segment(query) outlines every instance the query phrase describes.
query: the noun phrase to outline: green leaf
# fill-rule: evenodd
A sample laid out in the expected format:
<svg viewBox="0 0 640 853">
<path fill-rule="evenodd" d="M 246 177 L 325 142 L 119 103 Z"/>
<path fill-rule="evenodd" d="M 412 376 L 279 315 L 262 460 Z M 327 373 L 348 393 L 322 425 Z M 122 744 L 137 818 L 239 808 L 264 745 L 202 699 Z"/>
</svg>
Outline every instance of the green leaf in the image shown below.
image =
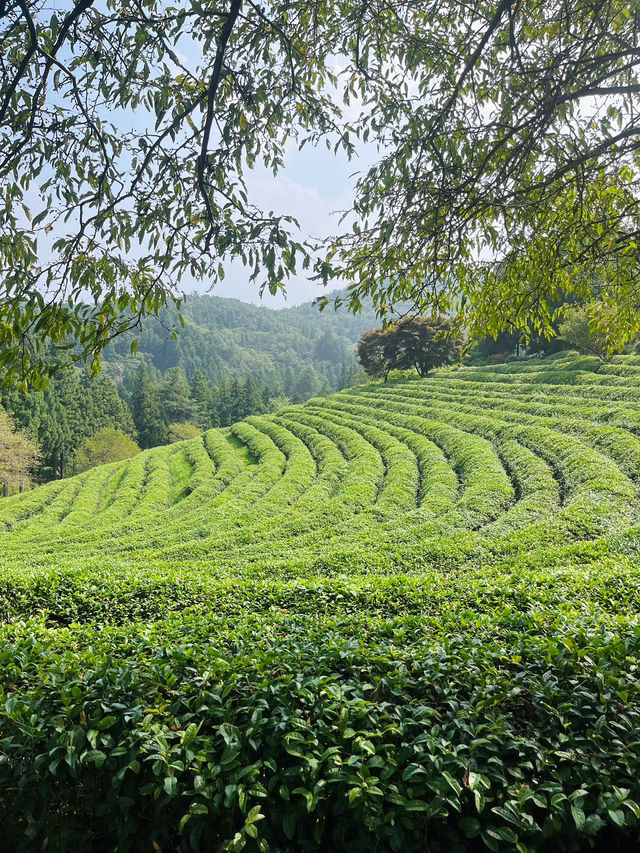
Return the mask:
<svg viewBox="0 0 640 853">
<path fill-rule="evenodd" d="M 413 799 L 415 800 L 407 800 L 403 807 L 407 811 L 420 812 L 424 812 L 429 810 L 429 806 L 427 802 L 422 802 L 424 801 Z"/>
<path fill-rule="evenodd" d="M 283 830 L 288 840 L 293 840 L 295 833 L 297 822 L 297 816 L 295 811 L 291 810 L 285 813 L 283 817 Z"/>
<path fill-rule="evenodd" d="M 105 753 L 99 750 L 89 750 L 84 756 L 84 763 L 93 763 L 97 767 L 101 767 L 104 763 L 107 757 Z"/>
<path fill-rule="evenodd" d="M 621 828 L 623 828 L 625 824 L 625 816 L 624 812 L 620 809 L 608 809 L 607 813 L 612 822 Z"/>
<path fill-rule="evenodd" d="M 585 815 L 584 811 L 580 808 L 576 806 L 572 805 L 571 808 L 571 813 L 577 830 L 580 831 L 582 830 L 585 822 Z"/>
</svg>

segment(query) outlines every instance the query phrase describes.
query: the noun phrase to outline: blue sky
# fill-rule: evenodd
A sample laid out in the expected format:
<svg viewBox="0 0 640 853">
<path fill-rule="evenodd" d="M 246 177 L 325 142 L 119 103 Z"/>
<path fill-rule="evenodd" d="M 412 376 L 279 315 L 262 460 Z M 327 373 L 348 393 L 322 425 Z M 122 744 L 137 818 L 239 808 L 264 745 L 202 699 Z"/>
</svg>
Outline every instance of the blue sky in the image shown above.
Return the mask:
<svg viewBox="0 0 640 853">
<path fill-rule="evenodd" d="M 368 168 L 373 153 L 364 147 L 359 156 L 349 161 L 343 153 L 334 154 L 323 145 L 315 148 L 307 144 L 300 152 L 294 147 L 290 148 L 284 168 L 274 177 L 271 171 L 256 169 L 245 174 L 251 200 L 264 210 L 296 216 L 301 226 L 300 237 L 323 238 L 338 230 L 341 213 L 351 206 L 355 179 L 353 173 Z M 258 284 L 249 282 L 249 272 L 239 263 L 226 265 L 226 277 L 211 292 L 218 296 L 231 297 L 271 307 L 281 307 L 309 301 L 323 292 L 322 286 L 308 280 L 306 271 L 288 281 L 286 296 L 265 294 L 261 301 L 258 291 Z M 207 284 L 194 281 L 192 286 L 183 281 L 185 291 L 207 292 Z M 332 282 L 330 289 L 335 289 L 341 283 Z"/>
</svg>

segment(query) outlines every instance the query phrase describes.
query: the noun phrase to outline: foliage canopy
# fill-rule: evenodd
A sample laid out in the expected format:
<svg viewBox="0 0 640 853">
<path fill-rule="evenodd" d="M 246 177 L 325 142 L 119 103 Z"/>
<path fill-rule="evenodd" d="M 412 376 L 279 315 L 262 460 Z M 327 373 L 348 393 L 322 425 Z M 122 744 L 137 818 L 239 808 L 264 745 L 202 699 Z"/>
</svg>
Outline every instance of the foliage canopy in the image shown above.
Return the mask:
<svg viewBox="0 0 640 853">
<path fill-rule="evenodd" d="M 75 454 L 74 467 L 75 473 L 80 473 L 97 466 L 128 459 L 140 452 L 140 448 L 136 442 L 121 430 L 111 427 L 103 427 L 94 435 L 86 439 Z"/>
<path fill-rule="evenodd" d="M 394 326 L 371 330 L 363 334 L 358 344 L 358 358 L 364 370 L 372 377 L 384 377 L 385 381 L 392 369 L 407 370 L 416 369 L 420 376 L 425 376 L 431 369 L 459 361 L 462 355 L 462 341 L 450 318 L 440 316 L 435 318 L 415 317 L 405 319 Z"/>
<path fill-rule="evenodd" d="M 0 408 L 0 483 L 3 488 L 3 494 L 8 495 L 11 489 L 15 488 L 21 491 L 30 484 L 31 472 L 36 465 L 40 457 L 39 449 L 28 433 L 16 429 L 12 419 Z"/>
<path fill-rule="evenodd" d="M 202 430 L 189 421 L 178 423 L 172 423 L 168 425 L 169 441 L 172 443 L 193 439 L 202 434 Z"/>
<path fill-rule="evenodd" d="M 262 287 L 275 291 L 307 251 L 289 234 L 293 219 L 258 209 L 247 194 L 243 172 L 259 164 L 275 172 L 282 164 L 286 142 L 292 137 L 300 142 L 333 132 L 341 146 L 351 148 L 326 85 L 335 80 L 330 68 L 337 29 L 329 10 L 310 9 L 305 3 L 275 2 L 266 10 L 257 2 L 233 0 L 225 7 L 207 2 L 175 6 L 150 0 L 64 3 L 52 12 L 39 2 L 0 2 L 0 177 L 6 202 L 1 213 L 0 276 L 4 298 L 0 318 L 0 346 L 5 366 L 33 380 L 52 367 L 50 353 L 39 351 L 38 341 L 51 340 L 62 354 L 71 334 L 85 356 L 98 356 L 105 343 L 149 313 L 157 313 L 176 292 L 176 284 L 185 273 L 214 282 L 224 275 L 221 259 L 243 258 Z"/>
<path fill-rule="evenodd" d="M 570 347 L 582 353 L 597 356 L 604 359 L 607 351 L 605 337 L 596 325 L 598 316 L 588 309 L 592 306 L 571 306 L 566 312 L 565 320 L 560 324 L 559 331 L 562 340 Z"/>
<path fill-rule="evenodd" d="M 337 236 L 315 271 L 322 281 L 337 275 L 353 282 L 347 302 L 356 311 L 370 295 L 381 317 L 408 299 L 421 311 L 462 310 L 473 335 L 499 331 L 508 323 L 525 331 L 551 328 L 554 300 L 560 292 L 608 304 L 607 347 L 616 347 L 636 330 L 638 302 L 639 95 L 638 6 L 623 0 L 484 1 L 466 7 L 449 0 L 330 2 L 310 6 L 301 0 L 230 0 L 226 6 L 194 2 L 178 7 L 152 0 L 65 3 L 52 13 L 36 0 L 2 1 L 0 5 L 0 174 L 5 204 L 0 214 L 1 356 L 11 375 L 36 380 L 54 368 L 50 351 L 38 347 L 44 338 L 63 356 L 71 334 L 83 355 L 97 358 L 106 342 L 177 296 L 180 278 L 186 274 L 215 283 L 228 260 L 242 257 L 261 286 L 276 291 L 296 268 L 311 265 L 310 247 L 298 238 L 292 218 L 260 209 L 248 193 L 244 171 L 258 165 L 277 172 L 283 164 L 286 144 L 322 141 L 351 155 L 358 140 L 378 142 L 381 159 L 358 182 L 354 231 Z"/>
<path fill-rule="evenodd" d="M 383 93 L 385 126 L 379 130 L 389 150 L 360 183 L 355 206 L 364 221 L 335 245 L 339 269 L 353 281 L 350 304 L 357 307 L 365 293 L 373 296 L 382 315 L 392 303 L 410 299 L 417 309 L 462 310 L 472 336 L 499 332 L 507 325 L 526 332 L 551 330 L 558 295 L 603 301 L 609 307 L 602 328 L 608 348 L 616 348 L 637 331 L 639 299 L 639 96 L 638 4 L 596 0 L 515 2 L 506 1 L 465 6 L 451 2 L 421 5 L 413 20 L 423 20 L 419 35 L 412 38 L 404 20 L 399 21 L 407 49 L 400 66 L 393 65 L 388 78 L 397 85 Z M 365 100 L 372 104 L 379 92 L 367 86 Z"/>
</svg>

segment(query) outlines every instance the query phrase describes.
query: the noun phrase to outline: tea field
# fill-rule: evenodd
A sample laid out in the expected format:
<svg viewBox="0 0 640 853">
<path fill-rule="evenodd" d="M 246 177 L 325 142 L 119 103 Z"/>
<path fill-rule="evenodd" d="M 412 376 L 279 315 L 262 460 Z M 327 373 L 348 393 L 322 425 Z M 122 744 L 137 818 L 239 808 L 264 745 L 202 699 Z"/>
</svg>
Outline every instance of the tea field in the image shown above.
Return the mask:
<svg viewBox="0 0 640 853">
<path fill-rule="evenodd" d="M 429 378 L 364 386 L 255 418 L 1 501 L 0 511 L 0 849 L 12 851 L 428 851 L 432 852 L 640 850 L 640 358 L 619 356 L 606 363 L 564 352 L 543 361 L 441 371 Z"/>
</svg>

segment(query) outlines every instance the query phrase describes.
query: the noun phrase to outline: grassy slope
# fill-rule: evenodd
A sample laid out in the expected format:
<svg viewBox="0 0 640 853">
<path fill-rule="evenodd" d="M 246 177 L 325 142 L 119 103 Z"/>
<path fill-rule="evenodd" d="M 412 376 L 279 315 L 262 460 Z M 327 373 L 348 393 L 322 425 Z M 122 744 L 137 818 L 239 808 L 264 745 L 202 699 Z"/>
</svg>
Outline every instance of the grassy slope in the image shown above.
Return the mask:
<svg viewBox="0 0 640 853">
<path fill-rule="evenodd" d="M 603 365 L 596 360 L 563 355 L 542 362 L 440 372 L 432 378 L 358 388 L 164 448 L 2 502 L 0 513 L 2 652 L 0 747 L 0 821 L 10 823 L 15 845 L 73 844 L 109 849 L 181 849 L 475 850 L 572 850 L 613 843 L 637 844 L 640 811 L 639 690 L 638 479 L 640 475 L 640 368 L 631 357 Z"/>
</svg>

